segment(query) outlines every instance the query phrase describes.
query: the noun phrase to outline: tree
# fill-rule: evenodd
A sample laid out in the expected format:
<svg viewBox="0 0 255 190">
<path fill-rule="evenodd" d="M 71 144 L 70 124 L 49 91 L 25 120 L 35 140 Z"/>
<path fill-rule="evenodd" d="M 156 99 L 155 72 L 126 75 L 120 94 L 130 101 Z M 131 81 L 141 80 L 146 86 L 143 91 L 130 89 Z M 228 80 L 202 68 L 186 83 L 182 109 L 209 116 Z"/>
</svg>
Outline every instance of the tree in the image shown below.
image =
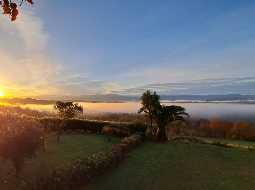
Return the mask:
<svg viewBox="0 0 255 190">
<path fill-rule="evenodd" d="M 173 105 L 169 106 L 161 105 L 160 102 L 160 96 L 155 92 L 154 91 L 152 95 L 152 92 L 148 90 L 144 92 L 141 98 L 142 104 L 142 106 L 138 112 L 138 113 L 142 113 L 143 112 L 149 117 L 151 125 L 150 124 L 151 129 L 153 128 L 152 124 L 154 119 L 157 125 L 156 129 L 157 131 L 154 135 L 152 132 L 152 135 L 156 136 L 158 140 L 163 141 L 167 140 L 166 132 L 166 128 L 167 124 L 171 123 L 171 122 L 179 120 L 179 121 L 183 121 L 185 120 L 185 116 L 189 115 L 185 112 L 185 108 L 178 106 Z"/>
<path fill-rule="evenodd" d="M 153 121 L 153 111 L 154 113 L 156 109 L 157 110 L 160 105 L 160 96 L 155 92 L 152 93 L 150 90 L 145 91 L 141 97 L 141 102 L 142 106 L 139 110 L 138 113 L 145 113 L 148 117 L 150 121 L 150 126 L 152 129 Z"/>
<path fill-rule="evenodd" d="M 33 0 L 0 0 L 0 6 L 2 7 L 3 13 L 4 14 L 10 16 L 11 20 L 11 21 L 15 21 L 19 13 L 18 8 L 19 5 L 21 7 L 24 2 L 25 2 L 32 5 L 34 3 Z"/>
<path fill-rule="evenodd" d="M 158 129 L 157 138 L 159 141 L 163 141 L 167 140 L 166 132 L 166 128 L 167 124 L 171 123 L 171 122 L 179 120 L 180 121 L 185 121 L 185 117 L 190 115 L 184 111 L 186 109 L 180 106 L 171 105 L 171 106 L 160 105 L 158 108 L 159 109 L 154 110 L 153 114 L 153 118 L 154 118 L 157 124 Z"/>
<path fill-rule="evenodd" d="M 66 123 L 66 120 L 72 118 L 76 117 L 78 114 L 82 114 L 83 112 L 83 107 L 77 103 L 69 102 L 65 102 L 57 101 L 54 107 L 58 112 L 59 116 L 63 119 L 60 124 L 57 128 L 57 141 L 60 142 L 60 137 L 62 133 L 62 131 Z"/>
<path fill-rule="evenodd" d="M 69 102 L 65 102 L 57 101 L 54 106 L 54 107 L 58 112 L 58 113 L 61 118 L 68 119 L 76 117 L 78 114 L 82 114 L 83 112 L 83 107 L 77 103 Z"/>
</svg>

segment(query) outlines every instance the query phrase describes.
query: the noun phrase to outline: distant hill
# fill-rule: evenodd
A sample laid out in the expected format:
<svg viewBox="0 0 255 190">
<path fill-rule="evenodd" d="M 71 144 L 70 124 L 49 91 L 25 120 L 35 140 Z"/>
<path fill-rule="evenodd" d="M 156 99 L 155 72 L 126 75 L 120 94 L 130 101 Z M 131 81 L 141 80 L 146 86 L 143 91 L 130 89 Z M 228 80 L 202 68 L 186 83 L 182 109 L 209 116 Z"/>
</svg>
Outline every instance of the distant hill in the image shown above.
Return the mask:
<svg viewBox="0 0 255 190">
<path fill-rule="evenodd" d="M 255 95 L 250 95 L 232 94 L 225 94 L 223 95 L 163 95 L 162 94 L 161 99 L 166 100 L 170 100 L 174 101 L 181 100 L 200 101 L 247 101 L 254 100 L 255 102 Z"/>
<path fill-rule="evenodd" d="M 161 95 L 161 100 L 174 101 L 206 101 L 204 102 L 211 101 L 251 101 L 251 100 L 255 101 L 255 95 L 250 95 L 230 94 L 226 94 L 224 95 Z M 141 96 L 116 95 L 118 94 L 109 94 L 105 95 L 93 95 L 81 96 L 77 98 L 73 98 L 76 100 L 83 101 L 90 101 L 109 102 L 113 102 L 132 101 L 139 101 L 140 97 Z"/>
<path fill-rule="evenodd" d="M 72 96 L 66 97 L 68 96 L 62 97 L 54 97 L 54 99 L 45 99 L 43 100 L 39 98 L 4 98 L 0 99 L 0 102 L 6 103 L 21 104 L 53 104 L 58 100 L 65 101 L 86 102 L 120 102 L 135 101 L 139 101 L 140 97 L 138 96 L 121 95 L 115 94 L 98 94 L 94 95 L 87 95 L 71 97 Z M 255 103 L 255 95 L 250 95 L 230 94 L 227 94 L 223 95 L 161 95 L 161 100 L 164 101 L 173 101 L 194 102 L 210 102 L 219 101 L 226 102 L 231 101 L 236 102 L 240 102 Z"/>
<path fill-rule="evenodd" d="M 29 98 L 1 98 L 0 101 L 2 103 L 18 104 L 39 104 L 44 105 L 45 103 L 45 105 L 49 104 L 53 104 L 57 101 L 51 100 L 44 100 Z"/>
<path fill-rule="evenodd" d="M 99 102 L 122 102 L 131 101 L 135 101 L 139 100 L 139 97 L 137 96 L 127 96 L 115 94 L 99 94 L 95 95 L 86 95 L 80 96 L 76 98 L 73 98 L 80 101 Z"/>
</svg>

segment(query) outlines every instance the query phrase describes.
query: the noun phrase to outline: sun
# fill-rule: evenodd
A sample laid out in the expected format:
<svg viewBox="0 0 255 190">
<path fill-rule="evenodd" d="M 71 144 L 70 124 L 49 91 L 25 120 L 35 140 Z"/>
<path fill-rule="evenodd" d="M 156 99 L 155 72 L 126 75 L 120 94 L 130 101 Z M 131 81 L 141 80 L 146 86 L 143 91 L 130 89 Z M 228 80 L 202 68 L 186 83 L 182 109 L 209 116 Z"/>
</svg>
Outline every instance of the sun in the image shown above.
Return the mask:
<svg viewBox="0 0 255 190">
<path fill-rule="evenodd" d="M 0 98 L 5 96 L 5 95 L 4 91 L 0 90 Z"/>
</svg>

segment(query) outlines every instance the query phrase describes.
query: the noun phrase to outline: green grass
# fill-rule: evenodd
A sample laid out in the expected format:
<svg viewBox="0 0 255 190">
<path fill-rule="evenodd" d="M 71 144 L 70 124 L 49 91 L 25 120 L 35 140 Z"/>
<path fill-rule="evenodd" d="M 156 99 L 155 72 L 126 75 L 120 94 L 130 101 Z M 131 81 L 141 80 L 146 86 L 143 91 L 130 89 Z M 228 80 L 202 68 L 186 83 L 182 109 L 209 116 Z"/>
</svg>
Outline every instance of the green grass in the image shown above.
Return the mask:
<svg viewBox="0 0 255 190">
<path fill-rule="evenodd" d="M 88 186 L 80 190 L 111 190 L 115 189 L 130 190 L 156 190 L 160 189 L 169 190 L 241 190 L 254 190 L 255 184 L 255 152 L 251 151 L 236 149 L 231 149 L 203 144 L 187 144 L 178 142 L 165 144 L 158 144 L 147 142 L 131 152 L 126 161 L 117 168 L 107 173 L 94 181 Z"/>
<path fill-rule="evenodd" d="M 226 139 L 210 138 L 199 138 L 201 139 L 210 141 L 214 141 L 215 143 L 215 141 L 229 144 L 233 144 L 245 146 L 254 146 L 255 148 L 255 141 L 248 141 L 236 140 Z"/>
<path fill-rule="evenodd" d="M 21 174 L 22 178 L 31 178 L 31 181 L 34 176 L 39 176 L 48 175 L 52 168 L 58 168 L 65 167 L 73 161 L 79 158 L 85 158 L 94 153 L 101 151 L 105 151 L 110 150 L 111 146 L 120 140 L 112 137 L 110 142 L 107 137 L 99 135 L 89 134 L 79 135 L 74 134 L 72 135 L 65 135 L 61 136 L 60 144 L 58 143 L 56 137 L 52 136 L 47 139 L 47 145 L 46 152 L 40 151 L 36 157 L 31 159 L 26 160 L 25 166 Z M 9 190 L 16 189 L 15 186 L 18 180 L 15 177 L 13 168 L 10 162 L 4 160 L 0 160 L 0 189 L 7 189 Z"/>
</svg>

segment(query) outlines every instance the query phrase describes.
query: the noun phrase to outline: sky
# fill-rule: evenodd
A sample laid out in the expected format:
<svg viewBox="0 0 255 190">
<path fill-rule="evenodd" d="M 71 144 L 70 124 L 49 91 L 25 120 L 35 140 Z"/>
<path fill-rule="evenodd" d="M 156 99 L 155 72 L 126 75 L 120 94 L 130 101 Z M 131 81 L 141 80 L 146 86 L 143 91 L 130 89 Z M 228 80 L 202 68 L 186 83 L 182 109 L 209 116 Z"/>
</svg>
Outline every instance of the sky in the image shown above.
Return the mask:
<svg viewBox="0 0 255 190">
<path fill-rule="evenodd" d="M 11 96 L 20 97 L 76 96 L 94 94 L 110 94 L 137 95 L 148 89 L 155 90 L 160 94 L 230 94 L 234 93 L 245 94 L 255 94 L 255 27 L 254 23 L 255 13 L 255 0 L 249 0 L 147 0 L 78 0 L 74 1 L 66 0 L 36 0 L 32 7 L 26 5 L 22 7 L 17 21 L 11 23 L 8 17 L 0 14 L 0 89 Z"/>
</svg>

